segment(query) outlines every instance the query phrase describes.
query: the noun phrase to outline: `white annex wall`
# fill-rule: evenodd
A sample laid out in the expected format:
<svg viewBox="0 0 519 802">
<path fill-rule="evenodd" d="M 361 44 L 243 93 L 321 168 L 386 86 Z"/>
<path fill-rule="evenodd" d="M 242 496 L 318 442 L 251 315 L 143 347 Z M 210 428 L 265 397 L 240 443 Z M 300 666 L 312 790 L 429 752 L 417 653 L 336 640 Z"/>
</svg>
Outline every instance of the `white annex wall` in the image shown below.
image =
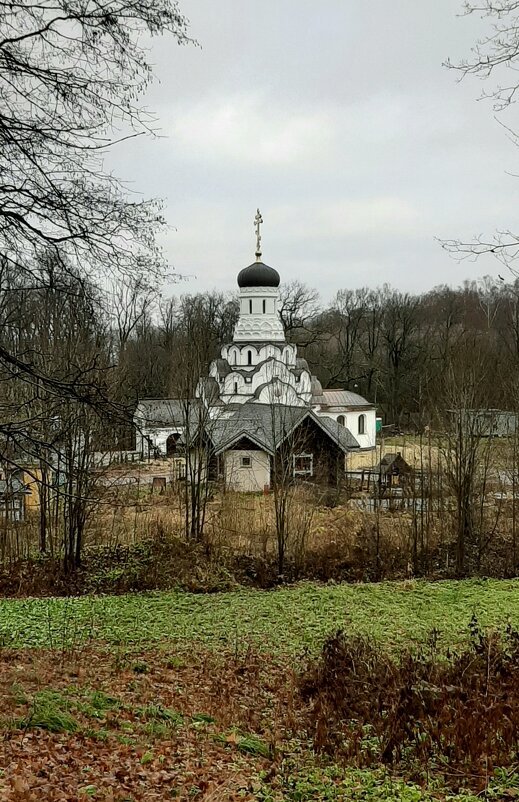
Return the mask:
<svg viewBox="0 0 519 802">
<path fill-rule="evenodd" d="M 264 487 L 270 485 L 270 460 L 267 452 L 256 450 L 229 450 L 224 457 L 224 470 L 225 484 L 228 489 L 244 492 L 256 492 L 263 491 Z M 250 459 L 250 466 L 242 466 L 242 458 Z"/>
<path fill-rule="evenodd" d="M 162 455 L 166 455 L 167 447 L 167 439 L 172 434 L 182 434 L 184 427 L 173 426 L 164 428 L 152 427 L 142 427 L 142 437 L 138 434 L 137 445 L 137 449 L 147 454 L 148 447 L 148 443 Z"/>
<path fill-rule="evenodd" d="M 361 449 L 373 449 L 376 445 L 376 409 L 360 409 L 355 411 L 349 410 L 317 411 L 317 414 L 322 417 L 330 417 L 337 421 L 342 416 L 345 420 L 344 424 L 349 430 L 358 443 Z M 359 433 L 359 418 L 363 414 L 365 417 L 364 435 Z"/>
</svg>

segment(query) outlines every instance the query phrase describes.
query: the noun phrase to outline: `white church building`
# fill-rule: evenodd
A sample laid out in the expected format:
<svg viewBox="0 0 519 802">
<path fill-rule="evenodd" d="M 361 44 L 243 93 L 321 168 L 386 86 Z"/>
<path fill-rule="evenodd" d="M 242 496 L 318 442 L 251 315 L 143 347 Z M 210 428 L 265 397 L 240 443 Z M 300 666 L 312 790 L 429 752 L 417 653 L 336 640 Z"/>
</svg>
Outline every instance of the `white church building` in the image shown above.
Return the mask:
<svg viewBox="0 0 519 802">
<path fill-rule="evenodd" d="M 218 434 L 213 436 L 215 451 L 234 434 L 246 433 L 263 418 L 263 428 L 270 409 L 287 410 L 298 426 L 306 417 L 345 454 L 352 450 L 372 450 L 376 442 L 376 410 L 374 405 L 356 393 L 340 389 L 323 389 L 320 382 L 310 371 L 307 361 L 298 356 L 297 346 L 287 342 L 279 311 L 280 275 L 261 260 L 259 225 L 262 221 L 258 211 L 256 218 L 256 261 L 240 271 L 237 278 L 240 300 L 240 311 L 232 342 L 223 345 L 219 357 L 210 364 L 208 374 L 199 380 L 196 402 L 206 409 Z M 178 399 L 143 399 L 136 408 L 137 447 L 142 454 L 171 455 L 180 443 L 185 449 L 186 403 Z M 259 442 L 254 448 L 264 447 L 262 465 L 278 444 Z"/>
</svg>

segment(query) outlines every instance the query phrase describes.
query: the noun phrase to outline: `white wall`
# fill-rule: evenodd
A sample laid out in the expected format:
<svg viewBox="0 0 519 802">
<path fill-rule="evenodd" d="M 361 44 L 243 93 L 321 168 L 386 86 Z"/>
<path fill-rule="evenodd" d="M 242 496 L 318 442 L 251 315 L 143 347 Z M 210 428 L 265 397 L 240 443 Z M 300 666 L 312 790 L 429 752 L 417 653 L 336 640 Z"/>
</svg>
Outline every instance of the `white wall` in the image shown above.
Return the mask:
<svg viewBox="0 0 519 802">
<path fill-rule="evenodd" d="M 358 409 L 360 410 L 342 409 L 336 407 L 334 410 L 326 411 L 315 410 L 317 415 L 322 416 L 330 417 L 337 421 L 341 415 L 345 418 L 345 426 L 357 441 L 361 449 L 371 449 L 376 447 L 376 409 Z M 360 415 L 365 415 L 365 434 L 362 435 L 358 433 L 358 424 Z"/>
<path fill-rule="evenodd" d="M 151 442 L 152 447 L 156 449 L 162 455 L 166 455 L 167 450 L 166 443 L 170 434 L 182 434 L 184 428 L 175 426 L 160 428 L 142 426 L 142 436 L 138 431 L 137 436 L 137 450 L 147 457 L 148 451 L 148 442 Z"/>
<path fill-rule="evenodd" d="M 281 385 L 287 388 L 287 398 L 279 399 L 279 403 L 290 403 L 301 404 L 301 400 L 309 401 L 311 397 L 311 380 L 309 372 L 304 369 L 301 373 L 299 382 L 296 382 L 295 376 L 289 369 L 284 362 L 277 360 L 267 360 L 256 373 L 251 373 L 251 384 L 245 382 L 245 377 L 238 373 L 232 372 L 227 375 L 224 381 L 220 386 L 221 399 L 226 402 L 243 402 L 252 398 L 258 387 L 265 384 L 270 384 L 275 378 L 279 379 Z M 270 403 L 275 400 L 271 389 L 265 388 L 260 403 Z M 238 393 L 234 394 L 234 385 L 236 381 L 238 386 Z M 294 388 L 291 392 L 289 388 Z"/>
<path fill-rule="evenodd" d="M 224 456 L 224 470 L 225 484 L 228 489 L 244 492 L 262 492 L 265 486 L 270 486 L 270 461 L 269 456 L 266 452 L 255 450 L 228 450 Z M 245 467 L 241 465 L 243 456 L 251 459 L 251 465 Z"/>
</svg>

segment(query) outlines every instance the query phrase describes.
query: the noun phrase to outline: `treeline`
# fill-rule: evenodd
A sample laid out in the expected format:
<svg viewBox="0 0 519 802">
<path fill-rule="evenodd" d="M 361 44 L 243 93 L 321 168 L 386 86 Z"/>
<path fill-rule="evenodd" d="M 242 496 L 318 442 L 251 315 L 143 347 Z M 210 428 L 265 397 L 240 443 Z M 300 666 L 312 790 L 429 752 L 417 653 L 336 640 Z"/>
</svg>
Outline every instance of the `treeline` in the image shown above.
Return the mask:
<svg viewBox="0 0 519 802">
<path fill-rule="evenodd" d="M 231 340 L 238 316 L 237 295 L 230 293 L 182 293 L 165 300 L 155 287 L 138 278 L 98 288 L 61 261 L 46 254 L 30 277 L 15 274 L 7 262 L 0 266 L 1 356 L 0 394 L 3 434 L 14 447 L 29 448 L 30 442 L 23 442 L 29 428 L 38 442 L 48 442 L 52 438 L 51 422 L 64 417 L 66 405 L 85 406 L 99 418 L 111 419 L 108 431 L 112 447 L 131 448 L 131 417 L 139 398 L 180 396 L 194 390 L 199 376 L 219 353 L 222 344 Z M 295 281 L 282 289 L 281 312 L 288 339 L 298 344 L 299 352 L 325 387 L 355 390 L 376 404 L 385 422 L 413 431 L 440 424 L 446 409 L 459 407 L 515 409 L 519 371 L 519 279 L 508 283 L 487 278 L 454 289 L 444 286 L 416 296 L 388 288 L 340 290 L 329 305 L 322 305 L 317 292 Z M 106 426 L 101 435 L 106 444 Z"/>
<path fill-rule="evenodd" d="M 417 296 L 389 288 L 340 290 L 329 305 L 322 305 L 317 292 L 295 281 L 282 289 L 281 312 L 288 339 L 299 344 L 299 351 L 325 387 L 342 388 L 358 392 L 377 404 L 384 421 L 412 431 L 439 424 L 446 406 L 464 406 L 515 409 L 515 389 L 519 372 L 519 281 L 506 282 L 487 278 L 454 288 L 443 286 Z M 190 363 L 205 366 L 218 354 L 221 344 L 231 339 L 238 312 L 237 299 L 232 293 L 179 294 L 166 302 L 151 294 L 133 306 L 140 317 L 128 336 L 119 336 L 118 344 L 120 376 L 125 398 L 172 396 L 185 384 L 186 354 L 197 351 Z M 117 315 L 126 314 L 129 307 L 119 303 Z"/>
</svg>

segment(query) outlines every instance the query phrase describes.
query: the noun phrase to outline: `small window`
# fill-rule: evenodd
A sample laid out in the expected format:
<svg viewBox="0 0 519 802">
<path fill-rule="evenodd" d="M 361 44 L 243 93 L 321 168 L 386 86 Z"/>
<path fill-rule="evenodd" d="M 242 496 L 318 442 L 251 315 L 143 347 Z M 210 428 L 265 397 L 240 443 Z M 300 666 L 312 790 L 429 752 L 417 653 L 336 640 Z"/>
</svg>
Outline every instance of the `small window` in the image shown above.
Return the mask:
<svg viewBox="0 0 519 802">
<path fill-rule="evenodd" d="M 245 456 L 241 458 L 241 466 L 244 467 L 251 467 L 251 457 L 249 456 Z"/>
<path fill-rule="evenodd" d="M 267 313 L 266 312 L 266 300 L 263 300 L 262 304 L 263 314 Z"/>
<path fill-rule="evenodd" d="M 245 383 L 248 384 L 252 384 L 252 377 L 248 376 L 246 376 L 245 379 Z"/>
<path fill-rule="evenodd" d="M 249 302 L 249 313 L 252 314 L 252 299 L 250 299 Z"/>
<path fill-rule="evenodd" d="M 238 383 L 236 380 L 234 383 L 234 394 L 237 394 L 238 392 Z"/>
<path fill-rule="evenodd" d="M 345 418 L 343 415 L 339 415 L 337 418 L 337 423 L 343 426 L 345 425 Z"/>
<path fill-rule="evenodd" d="M 358 421 L 358 434 L 362 434 L 361 435 L 365 434 L 365 415 L 360 415 Z"/>
<path fill-rule="evenodd" d="M 313 455 L 309 454 L 300 454 L 293 456 L 293 472 L 294 476 L 299 475 L 313 476 Z"/>
<path fill-rule="evenodd" d="M 296 375 L 295 381 L 297 382 L 295 383 L 299 383 L 300 381 L 300 375 Z"/>
<path fill-rule="evenodd" d="M 252 365 L 252 351 L 249 350 L 247 353 L 247 363 L 248 365 Z"/>
</svg>

